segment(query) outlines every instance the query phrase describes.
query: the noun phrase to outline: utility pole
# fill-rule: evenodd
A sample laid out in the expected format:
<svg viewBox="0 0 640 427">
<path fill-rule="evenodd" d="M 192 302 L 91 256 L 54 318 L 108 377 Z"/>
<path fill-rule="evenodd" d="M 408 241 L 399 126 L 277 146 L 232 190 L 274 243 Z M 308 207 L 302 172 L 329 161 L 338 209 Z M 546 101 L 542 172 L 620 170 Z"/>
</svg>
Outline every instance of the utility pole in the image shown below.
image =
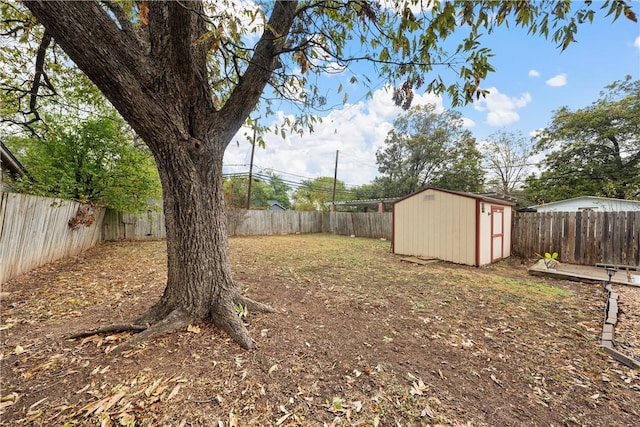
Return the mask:
<svg viewBox="0 0 640 427">
<path fill-rule="evenodd" d="M 256 131 L 258 116 L 255 120 L 253 128 L 253 138 L 250 163 L 248 187 L 247 198 L 246 209 L 249 210 L 250 208 L 251 195 L 252 179 L 252 172 L 253 166 L 254 156 L 256 141 Z"/>
<path fill-rule="evenodd" d="M 336 157 L 335 161 L 334 178 L 333 188 L 332 199 L 332 204 L 335 208 L 336 185 L 337 185 L 337 174 L 338 162 L 339 150 L 336 150 Z"/>
</svg>

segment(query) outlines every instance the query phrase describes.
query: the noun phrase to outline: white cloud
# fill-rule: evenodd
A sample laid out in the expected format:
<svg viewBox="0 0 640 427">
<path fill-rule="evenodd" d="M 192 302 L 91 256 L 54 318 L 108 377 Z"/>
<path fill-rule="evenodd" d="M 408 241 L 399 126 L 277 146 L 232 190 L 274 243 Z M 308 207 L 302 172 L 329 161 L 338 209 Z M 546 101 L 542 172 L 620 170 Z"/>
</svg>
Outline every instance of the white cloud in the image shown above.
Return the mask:
<svg viewBox="0 0 640 427">
<path fill-rule="evenodd" d="M 416 94 L 412 102 L 412 106 L 419 105 L 433 104 L 436 106 L 435 111 L 437 113 L 441 113 L 445 111 L 442 97 L 431 93 L 425 93 L 421 95 Z"/>
<path fill-rule="evenodd" d="M 402 113 L 401 108 L 394 105 L 391 97 L 392 92 L 389 86 L 375 91 L 371 99 L 347 105 L 340 109 L 334 109 L 322 118 L 322 123 L 315 123 L 313 134 L 306 133 L 302 136 L 289 134 L 285 140 L 273 134 L 264 135 L 266 149 L 256 148 L 254 160 L 254 170 L 271 169 L 288 180 L 300 181 L 304 178 L 287 176 L 278 171 L 310 178 L 322 176 L 333 176 L 336 150 L 340 151 L 338 170 L 338 178 L 348 184 L 359 185 L 371 182 L 378 174 L 375 156 L 376 150 L 383 145 L 388 132 L 393 128 L 392 122 Z M 240 144 L 231 143 L 225 154 L 225 165 L 239 164 L 244 166 L 249 163 L 251 146 L 243 135 L 247 130 L 242 128 L 236 138 Z M 444 111 L 442 98 L 429 94 L 416 94 L 412 106 L 435 102 L 437 111 Z M 248 166 L 232 168 L 227 166 L 224 172 L 247 172 Z M 285 115 L 280 113 L 273 123 L 283 123 Z"/>
<path fill-rule="evenodd" d="M 476 123 L 472 119 L 464 117 L 462 117 L 463 124 L 461 125 L 465 128 L 471 128 L 476 126 Z"/>
<path fill-rule="evenodd" d="M 486 122 L 492 126 L 504 126 L 516 122 L 520 120 L 520 116 L 515 110 L 524 107 L 531 102 L 532 98 L 530 94 L 526 92 L 519 97 L 509 97 L 508 95 L 500 93 L 496 87 L 486 89 L 490 92 L 484 97 L 474 103 L 474 108 L 478 111 L 487 112 L 487 117 Z"/>
<path fill-rule="evenodd" d="M 640 36 L 639 36 L 635 39 L 634 43 L 634 47 L 638 48 L 640 51 Z"/>
<path fill-rule="evenodd" d="M 539 77 L 540 75 L 540 74 L 537 70 L 533 69 L 531 69 L 528 73 L 529 76 L 532 77 Z"/>
<path fill-rule="evenodd" d="M 558 87 L 565 86 L 567 83 L 567 75 L 564 73 L 557 75 L 545 81 L 546 84 L 552 87 Z"/>
</svg>

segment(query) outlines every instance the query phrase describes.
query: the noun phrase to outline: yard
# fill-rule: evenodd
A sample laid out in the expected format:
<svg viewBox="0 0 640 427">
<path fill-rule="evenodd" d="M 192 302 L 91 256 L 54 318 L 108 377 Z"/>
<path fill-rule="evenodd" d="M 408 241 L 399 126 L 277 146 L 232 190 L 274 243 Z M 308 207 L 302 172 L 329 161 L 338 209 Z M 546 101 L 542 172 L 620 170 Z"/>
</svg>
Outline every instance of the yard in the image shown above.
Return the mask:
<svg viewBox="0 0 640 427">
<path fill-rule="evenodd" d="M 191 325 L 184 332 L 161 337 L 120 356 L 109 352 L 127 333 L 64 341 L 63 335 L 101 325 L 115 318 L 124 323 L 133 320 L 161 296 L 165 273 L 165 242 L 125 242 L 102 244 L 82 256 L 53 263 L 5 284 L 0 332 L 2 426 L 28 425 L 41 426 L 113 425 L 130 426 L 239 426 L 250 425 L 419 426 L 430 425 L 499 426 L 628 426 L 640 420 L 640 374 L 613 361 L 599 349 L 605 295 L 601 286 L 530 277 L 520 260 L 510 260 L 482 269 L 439 263 L 423 266 L 405 263 L 389 252 L 389 242 L 324 235 L 288 235 L 230 239 L 234 273 L 248 295 L 280 309 L 279 314 L 247 314 L 245 319 L 259 349 L 246 352 L 208 324 Z M 629 329 L 623 313 L 620 326 Z"/>
</svg>

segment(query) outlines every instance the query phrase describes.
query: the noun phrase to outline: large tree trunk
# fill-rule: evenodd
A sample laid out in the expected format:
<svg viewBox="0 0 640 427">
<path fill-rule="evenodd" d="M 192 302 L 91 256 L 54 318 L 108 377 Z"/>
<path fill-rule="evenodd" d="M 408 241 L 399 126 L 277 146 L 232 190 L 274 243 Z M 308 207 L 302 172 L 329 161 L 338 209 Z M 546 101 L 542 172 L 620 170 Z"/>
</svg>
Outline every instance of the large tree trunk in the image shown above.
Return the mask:
<svg viewBox="0 0 640 427">
<path fill-rule="evenodd" d="M 155 323 L 176 313 L 176 319 L 209 320 L 227 332 L 244 348 L 252 348 L 252 341 L 233 307 L 240 297 L 231 276 L 222 185 L 222 162 L 223 152 L 212 153 L 201 161 L 201 167 L 194 165 L 190 156 L 174 151 L 156 157 L 163 183 L 167 236 L 168 272 L 167 286 L 161 299 L 138 323 Z"/>
<path fill-rule="evenodd" d="M 207 32 L 202 2 L 149 2 L 148 24 L 136 29 L 117 2 L 103 3 L 110 9 L 109 13 L 96 2 L 26 1 L 26 5 L 65 51 L 98 87 L 150 148 L 156 160 L 162 183 L 167 232 L 168 266 L 167 284 L 162 299 L 128 329 L 137 330 L 146 329 L 122 348 L 129 347 L 151 336 L 184 326 L 193 321 L 209 320 L 225 331 L 244 348 L 253 348 L 253 342 L 234 308 L 234 304 L 242 304 L 252 311 L 272 309 L 240 295 L 231 276 L 222 185 L 222 162 L 225 149 L 255 106 L 277 62 L 295 15 L 297 2 L 277 1 L 264 32 L 244 73 L 230 93 L 218 97 L 227 101 L 218 111 L 213 105 L 207 67 L 208 45 L 202 41 Z M 103 330 L 114 330 L 112 325 Z"/>
</svg>

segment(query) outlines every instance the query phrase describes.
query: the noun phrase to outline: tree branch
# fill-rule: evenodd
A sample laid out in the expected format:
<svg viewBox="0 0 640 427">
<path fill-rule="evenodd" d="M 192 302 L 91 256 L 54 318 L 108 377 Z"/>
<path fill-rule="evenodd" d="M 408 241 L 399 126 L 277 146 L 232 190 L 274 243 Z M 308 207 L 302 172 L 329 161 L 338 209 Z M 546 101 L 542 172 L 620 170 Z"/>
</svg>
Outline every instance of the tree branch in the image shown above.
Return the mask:
<svg viewBox="0 0 640 427">
<path fill-rule="evenodd" d="M 275 3 L 274 8 L 263 33 L 255 48 L 253 56 L 244 74 L 231 94 L 228 100 L 220 111 L 222 121 L 231 125 L 222 131 L 231 136 L 225 139 L 230 140 L 240 128 L 245 119 L 256 105 L 273 71 L 278 63 L 278 56 L 283 50 L 287 36 L 296 15 L 297 1 L 286 1 L 280 0 Z"/>
<path fill-rule="evenodd" d="M 44 70 L 44 65 L 46 53 L 52 38 L 49 32 L 45 28 L 45 31 L 37 52 L 35 67 L 35 73 L 30 94 L 30 104 L 29 104 L 31 112 L 36 116 L 37 120 L 41 120 L 37 111 L 37 98 L 39 89 L 42 85 L 41 78 L 45 81 L 44 85 L 52 91 L 55 96 L 56 92 L 48 78 Z"/>
<path fill-rule="evenodd" d="M 74 2 L 57 0 L 45 1 L 26 0 L 24 3 L 78 67 L 93 81 L 123 117 L 127 117 L 134 130 L 147 141 L 153 141 L 158 128 L 149 123 L 148 117 L 168 117 L 162 102 L 153 102 L 157 94 L 157 88 L 153 87 L 154 75 L 145 48 L 133 35 L 119 28 L 112 16 L 96 2 Z M 172 121 L 160 119 L 165 126 L 170 127 Z"/>
</svg>

